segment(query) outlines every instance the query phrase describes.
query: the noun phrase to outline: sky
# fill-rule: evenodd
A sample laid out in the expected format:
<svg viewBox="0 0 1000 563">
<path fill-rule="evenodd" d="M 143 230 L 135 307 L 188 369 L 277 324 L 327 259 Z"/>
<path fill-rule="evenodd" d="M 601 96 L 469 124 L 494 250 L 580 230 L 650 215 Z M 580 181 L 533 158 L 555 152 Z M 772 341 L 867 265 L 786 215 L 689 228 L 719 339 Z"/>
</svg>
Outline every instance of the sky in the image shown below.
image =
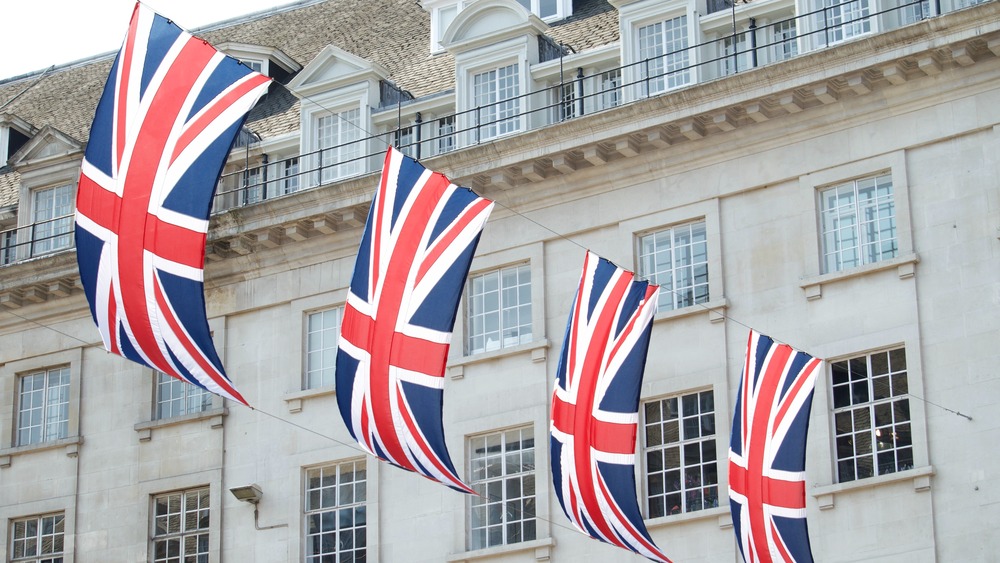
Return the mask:
<svg viewBox="0 0 1000 563">
<path fill-rule="evenodd" d="M 136 0 L 12 0 L 4 5 L 1 37 L 7 48 L 0 60 L 0 80 L 109 52 L 118 50 L 124 38 Z M 144 4 L 188 30 L 281 5 L 292 4 L 293 0 L 144 0 Z"/>
</svg>

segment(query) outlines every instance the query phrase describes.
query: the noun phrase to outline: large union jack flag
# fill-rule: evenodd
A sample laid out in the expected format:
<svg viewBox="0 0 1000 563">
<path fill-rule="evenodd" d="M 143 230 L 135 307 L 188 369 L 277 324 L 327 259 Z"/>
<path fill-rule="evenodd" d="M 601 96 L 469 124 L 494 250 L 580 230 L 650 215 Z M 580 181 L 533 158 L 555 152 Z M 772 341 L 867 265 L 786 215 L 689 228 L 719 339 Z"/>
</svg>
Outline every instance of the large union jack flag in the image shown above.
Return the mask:
<svg viewBox="0 0 1000 563">
<path fill-rule="evenodd" d="M 96 111 L 82 167 L 77 196 L 76 231 L 77 256 L 83 286 L 106 349 L 127 358 L 242 403 L 247 403 L 227 378 L 210 337 L 203 292 L 203 272 L 208 218 L 216 183 L 235 136 L 250 109 L 270 82 L 137 2 L 124 43 L 114 63 Z"/>
<path fill-rule="evenodd" d="M 805 449 L 810 410 L 816 377 L 822 368 L 823 361 L 783 344 L 778 344 L 766 336 L 751 330 L 744 368 L 735 408 L 729 455 L 729 495 L 735 534 L 745 562 L 764 563 L 773 561 L 802 563 L 812 561 L 806 522 L 805 487 Z"/>
<path fill-rule="evenodd" d="M 494 204 L 449 181 L 444 175 L 430 171 L 392 147 L 386 154 L 382 176 L 367 219 L 344 312 L 336 368 L 337 399 L 341 414 L 354 439 L 372 455 L 463 492 L 473 493 L 458 477 L 445 443 L 442 419 L 444 371 L 458 304 L 480 234 Z"/>
<path fill-rule="evenodd" d="M 553 394 L 550 431 L 552 473 L 556 494 L 565 513 L 578 529 L 589 536 L 632 551 L 655 561 L 669 561 L 651 539 L 645 527 L 637 502 L 634 469 L 640 390 L 657 298 L 657 286 L 635 280 L 633 274 L 588 251 L 568 323 L 557 371 L 557 379 Z"/>
</svg>

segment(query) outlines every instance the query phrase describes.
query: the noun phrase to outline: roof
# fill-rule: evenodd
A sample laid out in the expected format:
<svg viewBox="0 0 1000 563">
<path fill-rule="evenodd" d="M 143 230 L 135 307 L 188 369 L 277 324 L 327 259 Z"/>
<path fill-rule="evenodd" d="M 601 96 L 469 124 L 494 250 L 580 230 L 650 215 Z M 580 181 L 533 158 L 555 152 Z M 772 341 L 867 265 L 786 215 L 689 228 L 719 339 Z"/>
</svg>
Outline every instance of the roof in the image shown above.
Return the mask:
<svg viewBox="0 0 1000 563">
<path fill-rule="evenodd" d="M 0 173 L 0 209 L 18 204 L 18 187 L 20 182 L 20 178 L 18 172 L 8 172 L 6 173 Z"/>
<path fill-rule="evenodd" d="M 196 33 L 212 43 L 236 42 L 278 48 L 305 67 L 326 45 L 331 44 L 387 69 L 394 84 L 419 98 L 454 89 L 454 58 L 448 53 L 430 54 L 430 14 L 415 0 L 326 0 L 314 2 L 302 2 L 210 26 Z M 0 83 L 0 108 L 40 129 L 48 124 L 76 139 L 87 139 L 95 108 L 107 78 L 115 54 L 107 54 Z M 606 0 L 576 0 L 574 16 L 551 25 L 549 34 L 553 40 L 570 45 L 577 51 L 618 41 L 618 13 Z M 299 126 L 299 101 L 282 85 L 273 85 L 266 96 L 249 115 L 248 126 L 262 136 L 269 137 L 296 131 Z"/>
</svg>

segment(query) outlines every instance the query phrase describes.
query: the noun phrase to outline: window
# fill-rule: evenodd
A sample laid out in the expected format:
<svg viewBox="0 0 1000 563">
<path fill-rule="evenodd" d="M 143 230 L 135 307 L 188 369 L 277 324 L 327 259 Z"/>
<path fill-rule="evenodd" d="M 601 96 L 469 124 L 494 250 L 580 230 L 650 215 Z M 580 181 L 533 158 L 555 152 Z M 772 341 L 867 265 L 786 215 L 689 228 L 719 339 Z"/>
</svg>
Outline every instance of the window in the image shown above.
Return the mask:
<svg viewBox="0 0 1000 563">
<path fill-rule="evenodd" d="M 320 183 L 323 183 L 361 173 L 363 169 L 361 140 L 362 129 L 360 108 L 318 116 L 315 121 L 315 147 L 319 152 Z"/>
<path fill-rule="evenodd" d="M 716 442 L 714 400 L 713 391 L 703 391 L 644 403 L 643 413 L 645 470 L 647 491 L 647 514 L 649 518 L 696 511 L 717 506 L 719 493 Z"/>
<path fill-rule="evenodd" d="M 637 32 L 639 69 L 642 95 L 647 96 L 688 84 L 691 79 L 690 75 L 686 16 L 680 16 L 675 18 L 639 27 Z"/>
<path fill-rule="evenodd" d="M 366 466 L 363 460 L 340 463 L 306 470 L 306 490 L 304 511 L 306 540 L 305 563 L 324 563 L 328 561 L 351 562 L 366 562 L 367 532 L 367 506 Z"/>
<path fill-rule="evenodd" d="M 158 495 L 154 497 L 153 548 L 153 563 L 207 563 L 209 559 L 210 490 L 207 487 Z"/>
<path fill-rule="evenodd" d="M 46 515 L 13 520 L 11 526 L 11 561 L 19 563 L 63 563 L 65 517 L 62 513 Z"/>
<path fill-rule="evenodd" d="M 307 318 L 306 341 L 306 388 L 311 389 L 334 385 L 336 361 L 343 310 L 343 306 L 334 308 L 308 314 Z"/>
<path fill-rule="evenodd" d="M 68 433 L 70 374 L 70 367 L 58 367 L 24 375 L 19 378 L 18 418 L 17 423 L 17 446 L 37 444 L 65 438 Z"/>
<path fill-rule="evenodd" d="M 299 160 L 297 156 L 280 161 L 277 165 L 278 177 L 278 194 L 285 195 L 298 191 L 300 186 L 299 177 Z"/>
<path fill-rule="evenodd" d="M 515 0 L 524 8 L 540 18 L 547 21 L 552 21 L 567 17 L 572 14 L 572 3 L 564 0 Z"/>
<path fill-rule="evenodd" d="M 157 372 L 156 395 L 156 408 L 155 419 L 165 419 L 210 410 L 212 406 L 212 394 L 204 388 L 181 380 L 161 372 Z"/>
<path fill-rule="evenodd" d="M 771 28 L 772 33 L 773 57 L 775 61 L 779 61 L 791 58 L 797 55 L 796 30 L 796 19 L 788 19 L 773 24 Z"/>
<path fill-rule="evenodd" d="M 735 41 L 732 35 L 724 37 L 721 42 L 720 49 L 720 57 L 721 75 L 729 75 L 749 69 L 752 65 L 751 54 L 747 46 L 747 33 L 736 34 Z"/>
<path fill-rule="evenodd" d="M 500 349 L 530 342 L 532 338 L 531 283 L 531 271 L 528 263 L 496 270 L 471 277 L 469 282 L 467 312 L 468 353 L 472 354 Z"/>
<path fill-rule="evenodd" d="M 578 102 L 576 92 L 576 86 L 575 81 L 557 85 L 551 89 L 556 97 L 554 122 L 557 122 L 573 118 L 577 116 L 577 106 Z"/>
<path fill-rule="evenodd" d="M 892 179 L 889 172 L 881 175 L 850 181 L 821 190 L 821 227 L 824 271 L 828 273 L 896 257 L 898 253 L 897 231 Z"/>
<path fill-rule="evenodd" d="M 455 140 L 454 136 L 455 130 L 455 115 L 450 115 L 437 120 L 436 142 L 437 146 L 437 153 L 440 154 L 454 150 L 455 146 Z"/>
<path fill-rule="evenodd" d="M 32 256 L 67 248 L 71 245 L 72 240 L 70 232 L 73 225 L 73 185 L 67 185 L 51 188 L 33 191 L 32 242 Z"/>
<path fill-rule="evenodd" d="M 262 167 L 255 167 L 247 169 L 243 173 L 243 204 L 248 205 L 262 201 L 266 196 L 262 179 Z"/>
<path fill-rule="evenodd" d="M 517 115 L 520 113 L 519 82 L 518 64 L 511 64 L 497 69 L 475 74 L 473 78 L 473 104 L 476 108 L 476 128 L 477 140 L 488 139 L 520 130 L 520 121 Z"/>
<path fill-rule="evenodd" d="M 394 134 L 395 136 L 395 147 L 400 150 L 403 154 L 412 158 L 417 158 L 416 126 L 407 126 L 396 130 Z"/>
<path fill-rule="evenodd" d="M 605 109 L 617 106 L 621 104 L 621 87 L 622 83 L 621 74 L 621 68 L 600 73 L 601 94 L 598 100 L 600 105 L 599 109 Z"/>
<path fill-rule="evenodd" d="M 639 275 L 660 286 L 658 305 L 658 311 L 672 310 L 708 302 L 709 292 L 706 222 L 700 221 L 662 230 L 639 237 L 639 258 L 638 271 Z"/>
<path fill-rule="evenodd" d="M 823 0 L 821 19 L 819 23 L 820 29 L 824 30 L 826 44 L 832 44 L 871 32 L 871 25 L 869 0 L 855 0 L 851 1 L 833 0 Z"/>
<path fill-rule="evenodd" d="M 259 73 L 263 73 L 263 61 L 259 60 L 251 59 L 241 59 L 240 62 L 252 70 Z"/>
<path fill-rule="evenodd" d="M 461 6 L 460 2 L 455 4 L 442 6 L 433 9 L 431 23 L 431 41 L 430 50 L 432 54 L 443 50 L 440 44 L 440 42 L 445 32 L 457 16 Z"/>
<path fill-rule="evenodd" d="M 14 262 L 16 258 L 17 232 L 16 228 L 0 232 L 0 265 L 6 265 Z"/>
<path fill-rule="evenodd" d="M 913 3 L 907 3 L 907 5 L 903 7 L 902 16 L 902 23 L 905 24 L 913 23 L 927 18 L 933 15 L 931 4 L 930 0 L 922 0 L 924 1 Z"/>
<path fill-rule="evenodd" d="M 471 438 L 470 445 L 471 486 L 480 496 L 470 498 L 469 550 L 534 540 L 536 536 L 535 478 L 534 439 L 531 427 L 488 434 Z"/>
<path fill-rule="evenodd" d="M 905 349 L 899 348 L 856 357 L 831 363 L 831 381 L 833 398 L 838 482 L 846 482 L 913 468 L 913 456 Z"/>
</svg>

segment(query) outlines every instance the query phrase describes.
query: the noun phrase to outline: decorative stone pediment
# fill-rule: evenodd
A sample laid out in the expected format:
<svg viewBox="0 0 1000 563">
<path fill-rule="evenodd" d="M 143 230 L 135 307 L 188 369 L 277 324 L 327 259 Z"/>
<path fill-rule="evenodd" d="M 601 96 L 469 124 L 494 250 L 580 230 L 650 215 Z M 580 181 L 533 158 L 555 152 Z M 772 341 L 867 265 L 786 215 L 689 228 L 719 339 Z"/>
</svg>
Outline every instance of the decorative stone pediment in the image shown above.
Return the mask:
<svg viewBox="0 0 1000 563">
<path fill-rule="evenodd" d="M 22 175 L 22 179 L 31 172 L 35 170 L 63 163 L 68 160 L 78 160 L 82 155 L 83 143 L 64 133 L 50 126 L 45 126 L 11 157 L 8 164 Z"/>
<path fill-rule="evenodd" d="M 548 27 L 543 21 L 525 9 L 515 0 L 494 0 L 490 2 L 478 2 L 468 7 L 459 14 L 445 32 L 440 43 L 447 49 L 455 54 L 516 37 L 528 35 L 535 36 L 544 34 Z"/>
<path fill-rule="evenodd" d="M 328 92 L 369 80 L 375 82 L 385 79 L 389 76 L 388 71 L 379 65 L 361 58 L 335 46 L 327 45 L 288 85 L 289 89 L 299 97 L 308 97 Z"/>
</svg>

